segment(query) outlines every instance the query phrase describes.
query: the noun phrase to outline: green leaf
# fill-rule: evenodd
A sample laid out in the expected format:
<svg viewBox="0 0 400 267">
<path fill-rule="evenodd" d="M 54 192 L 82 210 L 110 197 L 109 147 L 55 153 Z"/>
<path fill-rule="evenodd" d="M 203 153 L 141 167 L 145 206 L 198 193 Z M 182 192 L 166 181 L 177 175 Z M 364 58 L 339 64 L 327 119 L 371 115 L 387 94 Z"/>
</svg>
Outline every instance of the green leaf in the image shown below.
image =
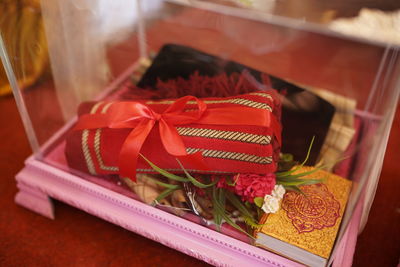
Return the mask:
<svg viewBox="0 0 400 267">
<path fill-rule="evenodd" d="M 237 198 L 237 196 L 230 192 L 227 192 L 226 195 L 227 198 L 239 211 L 241 213 L 245 223 L 252 228 L 259 228 L 263 226 L 265 224 L 258 224 L 258 223 L 254 218 L 254 217 L 244 204 Z M 246 203 L 246 204 L 251 205 L 250 203 Z M 261 199 L 263 203 L 263 199 L 261 197 Z"/>
<path fill-rule="evenodd" d="M 215 187 L 213 187 L 212 190 L 212 196 L 213 208 L 214 222 L 215 222 L 217 226 L 217 230 L 220 231 L 221 229 L 222 220 L 222 216 L 217 207 L 217 202 L 218 204 L 223 197 L 224 200 L 224 195 L 222 198 L 223 193 L 221 195 L 222 190 Z M 224 208 L 225 204 L 223 203 L 221 203 Z"/>
<path fill-rule="evenodd" d="M 292 154 L 286 153 L 284 154 L 282 154 L 281 159 L 282 161 L 287 162 L 292 162 L 294 159 Z"/>
<path fill-rule="evenodd" d="M 305 177 L 314 173 L 321 170 L 324 167 L 317 167 L 319 168 L 315 168 L 309 171 L 304 172 L 288 176 L 284 177 L 283 177 L 281 178 L 287 178 L 285 177 L 294 178 L 298 178 Z M 280 179 L 281 177 L 279 177 Z"/>
<path fill-rule="evenodd" d="M 165 198 L 178 189 L 180 188 L 174 188 L 172 189 L 167 189 L 160 193 L 157 198 L 153 201 L 152 205 L 154 206 L 158 203 L 163 199 Z"/>
<path fill-rule="evenodd" d="M 277 176 L 277 178 L 282 179 L 284 179 L 289 178 L 287 179 L 298 178 L 305 177 L 312 174 L 317 172 L 323 169 L 326 166 L 322 166 L 318 167 L 314 167 L 309 171 L 304 171 L 299 173 L 287 175 L 282 177 L 283 176 Z M 302 167 L 298 166 L 300 167 L 295 167 L 297 168 L 293 171 L 297 172 L 300 169 L 302 169 Z"/>
<path fill-rule="evenodd" d="M 224 208 L 225 198 L 225 197 L 221 198 L 218 199 L 218 191 L 220 198 L 223 194 L 223 196 L 226 196 L 232 194 L 223 189 L 219 189 L 217 190 L 214 186 L 213 190 L 213 194 L 212 198 L 213 200 L 214 214 L 221 218 L 221 223 L 223 218 L 229 225 L 230 225 L 241 232 L 245 233 L 248 236 L 253 239 L 254 239 L 254 237 L 245 231 L 230 218 L 226 213 Z M 239 209 L 245 209 L 246 211 L 250 216 L 243 215 L 244 222 L 252 228 L 258 228 L 262 226 L 256 223 L 251 215 L 251 213 L 247 211 L 246 207 L 244 205 Z M 231 198 L 230 199 L 235 203 L 237 202 Z"/>
<path fill-rule="evenodd" d="M 234 179 L 233 183 L 230 177 L 227 177 L 226 182 L 227 185 L 231 186 L 235 186 L 239 178 L 239 175 L 235 175 L 234 178 Z"/>
<path fill-rule="evenodd" d="M 225 207 L 226 202 L 226 198 L 225 191 L 224 189 L 218 189 L 217 193 L 218 192 L 219 192 L 218 197 L 218 204 L 219 202 L 221 206 L 224 207 Z M 217 187 L 212 187 L 215 188 Z"/>
<path fill-rule="evenodd" d="M 178 185 L 174 185 L 162 182 L 156 179 L 146 176 L 146 179 L 150 180 L 158 185 L 171 189 L 177 189 L 181 187 Z"/>
<path fill-rule="evenodd" d="M 307 154 L 305 159 L 304 160 L 300 165 L 300 166 L 304 166 L 304 164 L 308 161 L 311 151 L 315 138 L 315 136 L 313 136 L 310 144 L 308 148 Z"/>
<path fill-rule="evenodd" d="M 293 183 L 291 182 L 295 183 L 299 182 L 301 183 L 309 181 L 316 181 L 321 182 L 325 180 L 321 179 L 310 179 L 312 178 L 308 179 L 306 178 L 302 179 L 304 178 L 292 177 L 288 177 L 284 179 L 277 179 L 275 180 L 279 183 Z"/>
<path fill-rule="evenodd" d="M 239 231 L 245 234 L 249 237 L 254 240 L 255 238 L 251 235 L 242 229 L 241 227 L 231 220 L 231 218 L 224 213 L 223 212 L 222 216 L 225 221 L 230 225 Z"/>
<path fill-rule="evenodd" d="M 249 210 L 247 208 L 237 197 L 237 196 L 230 192 L 227 192 L 226 195 L 227 198 L 235 208 L 237 208 L 244 218 L 246 217 L 250 219 L 255 223 L 256 223 L 253 216 Z"/>
<path fill-rule="evenodd" d="M 225 179 L 227 185 L 230 186 L 235 186 L 236 182 L 237 181 L 232 181 L 231 177 L 227 177 L 226 180 Z"/>
<path fill-rule="evenodd" d="M 284 186 L 303 186 L 308 185 L 317 184 L 322 182 L 322 180 L 318 179 L 297 179 L 295 180 L 286 182 L 282 181 L 279 181 L 279 185 L 280 184 Z"/>
<path fill-rule="evenodd" d="M 254 201 L 255 205 L 261 208 L 263 206 L 264 200 L 262 197 L 258 197 L 254 198 Z"/>
<path fill-rule="evenodd" d="M 276 177 L 285 177 L 289 176 L 293 173 L 299 170 L 299 168 L 300 170 L 302 166 L 297 166 L 297 167 L 291 170 L 283 172 L 277 172 L 275 173 Z"/>
<path fill-rule="evenodd" d="M 206 188 L 214 186 L 218 181 L 216 180 L 210 184 L 204 184 L 198 181 L 188 173 L 184 167 L 178 159 L 176 159 L 180 166 L 184 172 L 189 181 L 193 183 L 196 186 L 200 188 Z"/>
<path fill-rule="evenodd" d="M 247 225 L 254 229 L 257 229 L 262 227 L 266 225 L 268 224 L 266 223 L 267 224 L 262 224 L 254 223 L 254 220 L 252 218 L 244 217 L 244 220 Z"/>
<path fill-rule="evenodd" d="M 308 161 L 310 154 L 315 138 L 315 136 L 313 136 L 313 137 L 310 144 L 307 152 L 306 157 L 302 163 L 299 166 L 292 170 L 284 172 L 279 172 L 275 173 L 277 177 L 283 177 L 288 176 L 295 172 L 304 166 L 304 164 Z"/>
<path fill-rule="evenodd" d="M 303 195 L 305 195 L 305 194 L 299 187 L 295 186 L 285 186 L 285 190 L 289 191 L 293 191 Z"/>
<path fill-rule="evenodd" d="M 252 205 L 249 201 L 245 201 L 244 204 L 246 208 L 251 209 Z"/>
<path fill-rule="evenodd" d="M 160 168 L 153 163 L 144 156 L 141 154 L 139 155 L 156 171 L 162 175 L 172 180 L 178 181 L 181 182 L 189 182 L 189 180 L 185 178 L 175 175 L 167 171 Z"/>
<path fill-rule="evenodd" d="M 215 212 L 221 216 L 226 222 L 234 228 L 250 237 L 250 238 L 254 239 L 254 237 L 252 236 L 241 228 L 241 227 L 234 222 L 232 220 L 225 212 L 225 208 L 221 206 L 221 204 L 217 201 L 216 197 L 216 193 L 213 194 L 213 199 L 215 199 L 215 201 L 213 201 L 213 205 L 215 206 Z M 224 189 L 219 189 L 222 190 Z"/>
<path fill-rule="evenodd" d="M 257 218 L 260 219 L 262 214 L 264 213 L 261 208 L 256 207 L 258 208 L 256 208 L 257 214 Z"/>
</svg>

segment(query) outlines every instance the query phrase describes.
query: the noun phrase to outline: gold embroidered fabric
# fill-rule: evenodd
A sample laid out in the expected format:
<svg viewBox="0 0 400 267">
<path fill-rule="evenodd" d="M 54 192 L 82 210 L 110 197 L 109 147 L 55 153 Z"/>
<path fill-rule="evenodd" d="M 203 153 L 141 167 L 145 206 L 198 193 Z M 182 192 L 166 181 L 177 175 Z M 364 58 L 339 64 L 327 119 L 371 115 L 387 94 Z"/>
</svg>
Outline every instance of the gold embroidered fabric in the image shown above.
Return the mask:
<svg viewBox="0 0 400 267">
<path fill-rule="evenodd" d="M 351 188 L 351 181 L 325 171 L 320 170 L 312 174 L 307 178 L 318 179 L 325 179 L 324 184 L 310 185 L 301 188 L 305 192 L 306 196 L 291 191 L 285 194 L 282 204 L 282 208 L 275 214 L 266 215 L 262 218 L 261 223 L 266 225 L 261 228 L 260 232 L 301 248 L 324 258 L 328 258 L 331 252 L 343 215 Z M 307 172 L 313 170 L 313 167 L 302 167 L 299 172 Z"/>
</svg>

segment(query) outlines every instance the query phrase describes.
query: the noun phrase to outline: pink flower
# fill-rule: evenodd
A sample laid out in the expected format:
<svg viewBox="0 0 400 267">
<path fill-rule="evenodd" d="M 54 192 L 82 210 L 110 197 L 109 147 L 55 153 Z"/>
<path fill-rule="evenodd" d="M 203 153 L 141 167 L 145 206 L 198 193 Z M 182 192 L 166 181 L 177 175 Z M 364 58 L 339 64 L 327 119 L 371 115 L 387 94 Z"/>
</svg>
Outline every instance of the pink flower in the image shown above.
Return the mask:
<svg viewBox="0 0 400 267">
<path fill-rule="evenodd" d="M 235 182 L 234 191 L 237 195 L 241 196 L 243 201 L 248 201 L 253 203 L 255 197 L 260 197 L 264 198 L 264 196 L 270 194 L 274 188 L 276 181 L 275 174 L 271 173 L 266 175 L 248 174 L 239 174 L 234 177 Z"/>
</svg>

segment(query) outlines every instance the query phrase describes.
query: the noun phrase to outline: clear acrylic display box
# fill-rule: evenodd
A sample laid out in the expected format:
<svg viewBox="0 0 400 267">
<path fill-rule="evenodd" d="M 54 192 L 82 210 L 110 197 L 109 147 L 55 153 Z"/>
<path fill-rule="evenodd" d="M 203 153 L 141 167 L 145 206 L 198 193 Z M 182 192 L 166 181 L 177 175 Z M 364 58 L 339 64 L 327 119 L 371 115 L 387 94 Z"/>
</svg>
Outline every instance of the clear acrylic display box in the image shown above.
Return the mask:
<svg viewBox="0 0 400 267">
<path fill-rule="evenodd" d="M 327 3 L 313 6 L 313 0 L 300 3 L 293 1 L 203 1 L 199 0 L 93 1 L 62 1 L 42 0 L 40 6 L 31 8 L 29 12 L 41 14 L 42 36 L 26 40 L 27 54 L 15 52 L 16 33 L 1 31 L 0 48 L 1 59 L 15 97 L 33 153 L 25 162 L 25 167 L 16 177 L 19 190 L 15 200 L 19 204 L 50 218 L 55 218 L 50 199 L 57 199 L 132 231 L 212 264 L 222 266 L 295 266 L 299 263 L 252 245 L 247 238 L 228 228 L 219 233 L 213 228 L 202 225 L 200 219 L 192 214 L 177 216 L 164 207 L 153 207 L 144 203 L 116 177 L 106 177 L 83 172 L 69 167 L 64 153 L 66 136 L 76 124 L 78 106 L 85 101 L 115 100 L 130 93 L 134 97 L 140 97 L 139 92 L 129 91 L 137 82 L 150 84 L 169 75 L 187 76 L 196 70 L 191 61 L 183 56 L 183 67 L 175 69 L 174 62 L 154 67 L 151 74 L 144 76 L 161 51 L 170 50 L 173 58 L 186 49 L 195 51 L 200 74 L 213 75 L 226 71 L 247 71 L 253 80 L 260 73 L 268 74 L 276 85 L 287 82 L 310 92 L 320 92 L 345 100 L 336 106 L 336 111 L 341 112 L 342 124 L 319 139 L 321 147 L 329 134 L 335 135 L 329 145 L 341 155 L 334 159 L 336 166 L 331 170 L 354 182 L 330 260 L 334 266 L 350 266 L 358 234 L 365 224 L 375 193 L 391 126 L 400 91 L 399 81 L 400 67 L 398 55 L 399 46 L 388 42 L 338 32 L 330 27 L 333 17 L 356 15 L 360 7 L 355 3 L 332 7 Z M 33 58 L 48 50 L 47 72 L 41 70 L 42 76 L 28 87 L 27 82 L 31 77 L 24 63 L 24 56 Z M 300 151 L 307 151 L 309 139 L 298 144 Z M 296 124 L 300 131 L 307 121 Z"/>
</svg>

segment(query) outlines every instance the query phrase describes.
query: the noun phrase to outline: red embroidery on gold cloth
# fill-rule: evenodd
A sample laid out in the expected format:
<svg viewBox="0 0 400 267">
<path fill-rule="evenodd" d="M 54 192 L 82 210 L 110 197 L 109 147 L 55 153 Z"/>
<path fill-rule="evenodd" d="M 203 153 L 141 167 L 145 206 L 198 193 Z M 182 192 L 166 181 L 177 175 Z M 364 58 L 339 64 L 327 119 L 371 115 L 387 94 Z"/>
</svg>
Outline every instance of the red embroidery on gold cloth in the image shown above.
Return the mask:
<svg viewBox="0 0 400 267">
<path fill-rule="evenodd" d="M 286 193 L 282 203 L 282 207 L 286 212 L 289 219 L 291 219 L 293 226 L 297 229 L 299 233 L 307 232 L 311 232 L 316 229 L 320 230 L 326 227 L 333 227 L 340 215 L 340 204 L 329 191 L 325 184 L 315 184 L 313 185 L 304 186 L 301 188 L 305 195 L 291 191 Z"/>
</svg>

